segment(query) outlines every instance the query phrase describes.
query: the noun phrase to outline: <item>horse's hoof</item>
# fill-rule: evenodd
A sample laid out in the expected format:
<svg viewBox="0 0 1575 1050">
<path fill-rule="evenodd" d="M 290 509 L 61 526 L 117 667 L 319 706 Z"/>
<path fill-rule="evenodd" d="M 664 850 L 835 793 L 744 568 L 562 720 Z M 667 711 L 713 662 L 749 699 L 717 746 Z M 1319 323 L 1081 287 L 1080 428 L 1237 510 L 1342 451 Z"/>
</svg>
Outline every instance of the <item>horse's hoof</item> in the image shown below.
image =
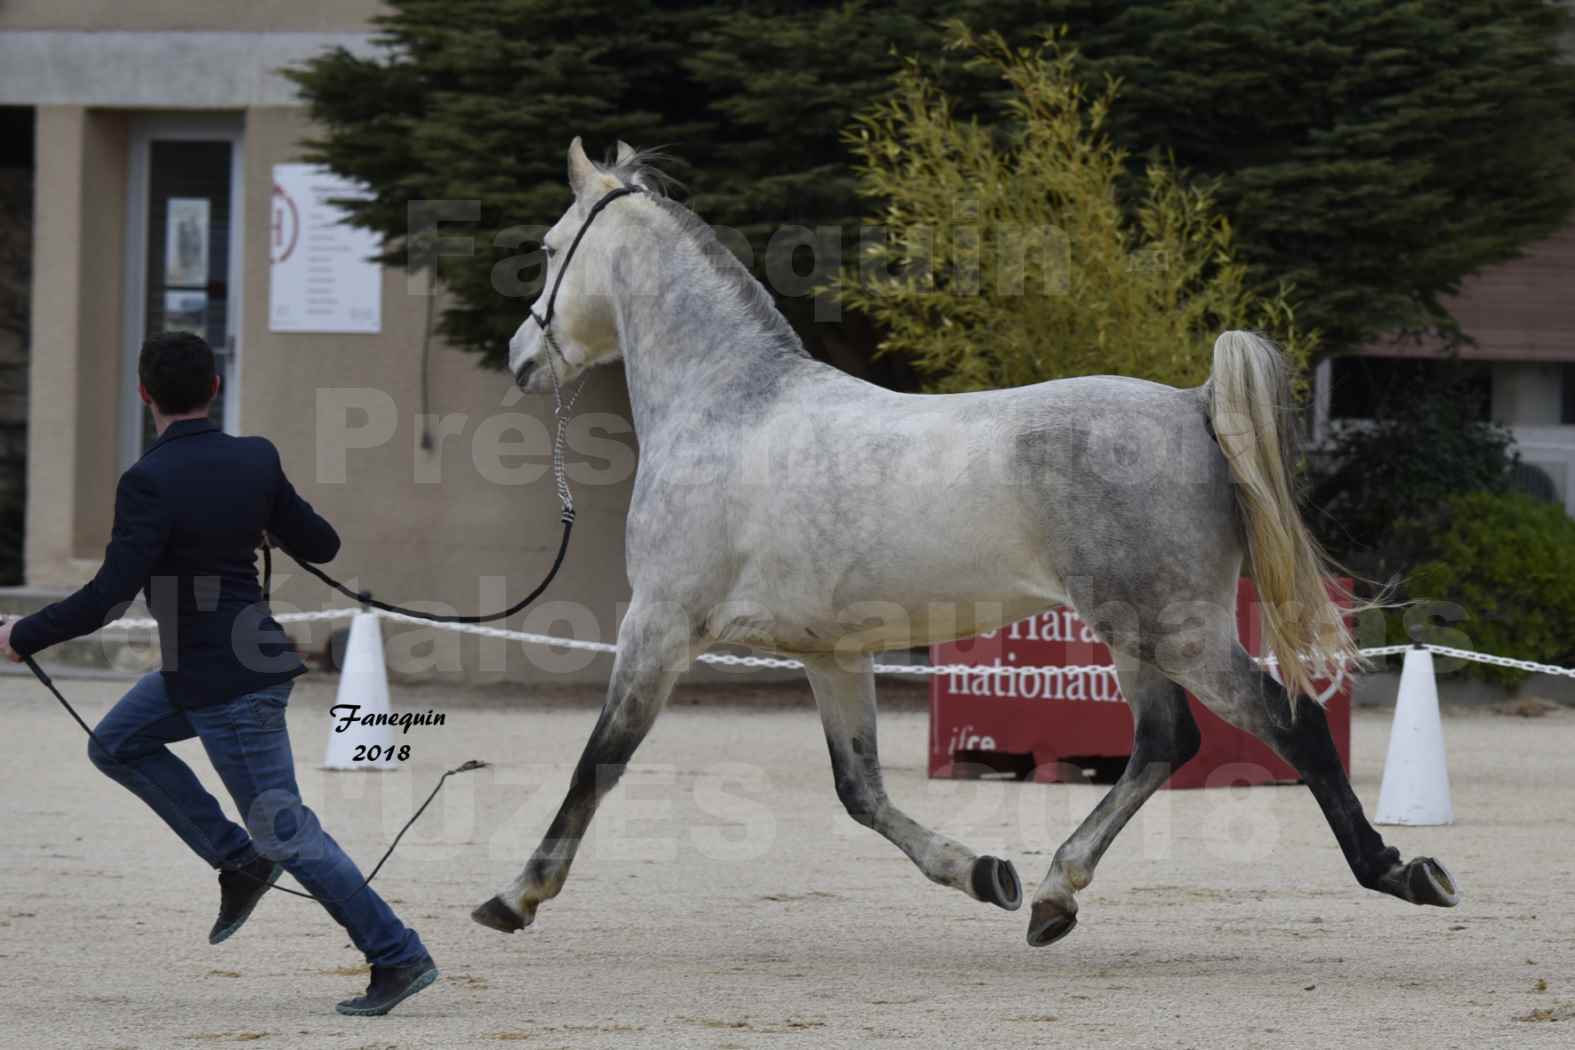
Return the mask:
<svg viewBox="0 0 1575 1050">
<path fill-rule="evenodd" d="M 1058 902 L 1051 900 L 1040 900 L 1033 905 L 1026 943 L 1034 947 L 1044 947 L 1066 937 L 1077 925 L 1076 911 L 1065 911 Z"/>
<path fill-rule="evenodd" d="M 1443 864 L 1432 858 L 1414 858 L 1405 868 L 1405 880 L 1409 898 L 1414 904 L 1444 907 L 1455 907 L 1460 899 L 1457 885 L 1452 875 Z"/>
<path fill-rule="evenodd" d="M 507 933 L 512 933 L 522 929 L 527 925 L 526 921 L 504 903 L 500 897 L 494 896 L 473 910 L 470 916 L 474 921 L 484 926 Z"/>
<path fill-rule="evenodd" d="M 1013 865 L 1010 861 L 987 856 L 980 856 L 972 867 L 971 884 L 974 896 L 982 901 L 994 904 L 1008 911 L 1018 910 L 1022 902 L 1021 883 Z"/>
</svg>

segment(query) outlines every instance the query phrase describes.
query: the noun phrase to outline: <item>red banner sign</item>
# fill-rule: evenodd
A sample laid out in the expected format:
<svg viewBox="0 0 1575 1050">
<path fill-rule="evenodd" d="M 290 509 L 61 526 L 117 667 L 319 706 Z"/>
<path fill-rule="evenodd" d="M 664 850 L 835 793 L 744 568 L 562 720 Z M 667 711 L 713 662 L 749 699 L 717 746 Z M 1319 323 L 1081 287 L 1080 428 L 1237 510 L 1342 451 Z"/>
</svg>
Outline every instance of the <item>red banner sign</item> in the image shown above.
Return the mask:
<svg viewBox="0 0 1575 1050">
<path fill-rule="evenodd" d="M 995 771 L 1046 782 L 1086 779 L 1091 770 L 1107 779 L 1117 775 L 1131 752 L 1133 720 L 1123 698 L 1108 650 L 1071 609 L 1059 608 L 977 638 L 935 646 L 931 657 L 935 664 L 966 664 L 969 669 L 931 678 L 931 734 L 929 768 L 931 777 L 970 777 Z M 1203 736 L 1200 754 L 1166 783 L 1172 788 L 1295 782 L 1297 773 L 1260 741 L 1222 721 L 1189 694 L 1189 704 Z M 1318 682 L 1337 748 L 1348 771 L 1350 763 L 1350 681 L 1348 676 L 1337 682 Z M 1238 591 L 1238 626 L 1243 645 L 1255 656 L 1262 654 L 1261 618 L 1251 581 L 1242 580 Z"/>
</svg>

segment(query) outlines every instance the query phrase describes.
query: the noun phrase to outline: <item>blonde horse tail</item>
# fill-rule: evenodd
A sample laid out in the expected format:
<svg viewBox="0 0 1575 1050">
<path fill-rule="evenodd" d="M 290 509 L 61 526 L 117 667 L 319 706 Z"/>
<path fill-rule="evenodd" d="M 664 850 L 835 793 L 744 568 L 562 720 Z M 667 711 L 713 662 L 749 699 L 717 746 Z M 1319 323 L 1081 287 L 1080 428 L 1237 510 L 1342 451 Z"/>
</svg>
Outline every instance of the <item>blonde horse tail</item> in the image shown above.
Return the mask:
<svg viewBox="0 0 1575 1050">
<path fill-rule="evenodd" d="M 1296 459 L 1295 435 L 1291 419 L 1292 369 L 1274 343 L 1252 332 L 1226 331 L 1215 342 L 1206 404 L 1209 417 L 1235 480 L 1238 512 L 1246 542 L 1248 563 L 1262 604 L 1265 636 L 1294 710 L 1300 694 L 1316 695 L 1312 681 L 1328 668 L 1360 663 L 1360 654 L 1340 608 L 1331 597 L 1327 578 L 1339 571 L 1317 544 L 1298 511 L 1293 481 Z"/>
</svg>

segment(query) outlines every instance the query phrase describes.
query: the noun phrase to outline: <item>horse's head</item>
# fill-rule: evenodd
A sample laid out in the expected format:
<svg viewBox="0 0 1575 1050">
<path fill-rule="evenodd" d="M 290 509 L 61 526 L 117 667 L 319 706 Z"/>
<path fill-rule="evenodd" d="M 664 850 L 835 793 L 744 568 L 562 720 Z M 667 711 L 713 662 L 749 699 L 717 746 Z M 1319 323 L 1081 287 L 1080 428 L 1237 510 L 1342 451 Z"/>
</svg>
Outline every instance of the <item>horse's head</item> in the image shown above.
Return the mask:
<svg viewBox="0 0 1575 1050">
<path fill-rule="evenodd" d="M 639 166 L 639 155 L 631 146 L 619 141 L 616 164 L 607 169 L 589 161 L 578 136 L 568 151 L 568 180 L 575 200 L 542 240 L 546 261 L 543 289 L 532 313 L 519 327 L 509 343 L 509 369 L 524 390 L 539 393 L 552 389 L 551 368 L 564 383 L 590 367 L 619 360 L 621 356 L 610 288 L 611 265 L 616 245 L 621 242 L 619 207 L 614 206 L 597 215 L 593 210 L 607 195 L 622 189 L 655 189 Z M 550 329 L 558 353 L 549 345 L 543 323 Z M 575 248 L 582 229 L 586 232 Z"/>
</svg>

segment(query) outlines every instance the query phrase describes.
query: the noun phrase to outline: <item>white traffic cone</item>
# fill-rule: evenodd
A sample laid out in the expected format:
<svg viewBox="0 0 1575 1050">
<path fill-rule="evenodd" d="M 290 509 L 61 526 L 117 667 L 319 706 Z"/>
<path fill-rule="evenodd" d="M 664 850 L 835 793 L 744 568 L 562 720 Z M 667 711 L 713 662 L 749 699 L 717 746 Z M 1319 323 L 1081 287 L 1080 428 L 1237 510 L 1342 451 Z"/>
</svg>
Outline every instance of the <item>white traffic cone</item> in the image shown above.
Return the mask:
<svg viewBox="0 0 1575 1050">
<path fill-rule="evenodd" d="M 1440 711 L 1432 655 L 1427 648 L 1416 647 L 1406 650 L 1375 820 L 1377 824 L 1425 826 L 1454 823 Z"/>
<path fill-rule="evenodd" d="M 355 705 L 357 719 L 390 712 L 389 689 L 378 616 L 362 610 L 354 615 L 347 641 L 323 766 L 330 770 L 391 769 L 396 767 L 394 728 L 386 724 L 369 726 L 358 720 L 342 733 L 343 716 L 351 714 L 340 705 Z"/>
</svg>

